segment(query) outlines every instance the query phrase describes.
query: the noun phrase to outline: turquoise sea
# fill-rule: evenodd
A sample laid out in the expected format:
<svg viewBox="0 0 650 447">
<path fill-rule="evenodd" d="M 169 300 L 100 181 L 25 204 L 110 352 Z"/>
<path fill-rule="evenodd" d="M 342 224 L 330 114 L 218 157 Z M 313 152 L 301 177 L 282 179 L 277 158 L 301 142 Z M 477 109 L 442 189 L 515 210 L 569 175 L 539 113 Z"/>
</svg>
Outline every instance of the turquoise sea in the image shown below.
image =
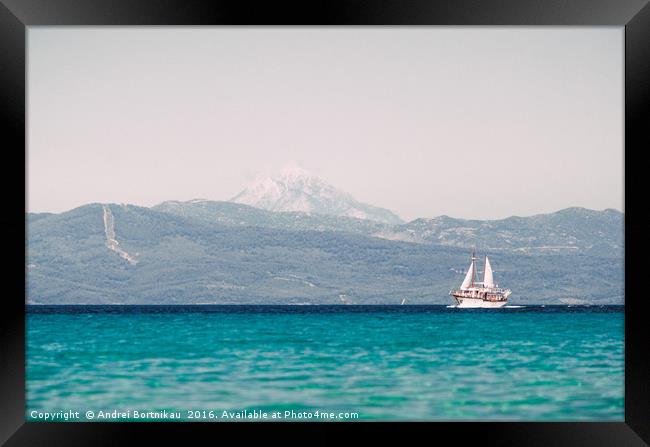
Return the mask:
<svg viewBox="0 0 650 447">
<path fill-rule="evenodd" d="M 46 413 L 61 421 L 65 412 L 80 412 L 69 420 L 86 420 L 85 412 L 93 411 L 93 420 L 139 419 L 158 420 L 178 415 L 183 420 L 217 421 L 270 419 L 273 414 L 284 420 L 391 420 L 624 421 L 624 308 L 620 306 L 532 306 L 489 310 L 455 309 L 444 306 L 28 306 L 26 344 L 27 420 L 43 420 Z"/>
</svg>

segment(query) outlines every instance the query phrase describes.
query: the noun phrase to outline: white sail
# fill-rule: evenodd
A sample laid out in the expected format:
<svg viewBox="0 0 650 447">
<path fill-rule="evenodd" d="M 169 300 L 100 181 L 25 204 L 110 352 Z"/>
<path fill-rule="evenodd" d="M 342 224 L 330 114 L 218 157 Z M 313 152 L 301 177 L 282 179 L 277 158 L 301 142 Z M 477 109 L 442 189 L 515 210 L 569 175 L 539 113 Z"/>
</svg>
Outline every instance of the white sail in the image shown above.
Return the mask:
<svg viewBox="0 0 650 447">
<path fill-rule="evenodd" d="M 465 290 L 469 289 L 470 285 L 471 285 L 474 274 L 474 260 L 472 260 L 472 261 L 463 282 L 460 287 L 461 290 Z"/>
<path fill-rule="evenodd" d="M 485 260 L 485 265 L 484 274 L 483 287 L 490 288 L 494 287 L 493 271 L 492 270 L 488 257 L 486 255 Z"/>
</svg>

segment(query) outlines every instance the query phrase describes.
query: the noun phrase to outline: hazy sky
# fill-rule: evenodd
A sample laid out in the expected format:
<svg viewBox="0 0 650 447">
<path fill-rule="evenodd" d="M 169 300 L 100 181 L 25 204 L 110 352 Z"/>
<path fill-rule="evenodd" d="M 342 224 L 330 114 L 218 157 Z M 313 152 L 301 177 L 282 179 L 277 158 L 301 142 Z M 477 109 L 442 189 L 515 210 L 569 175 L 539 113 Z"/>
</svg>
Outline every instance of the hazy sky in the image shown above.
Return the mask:
<svg viewBox="0 0 650 447">
<path fill-rule="evenodd" d="M 29 27 L 28 36 L 28 211 L 61 212 L 89 202 L 122 202 L 150 206 L 165 200 L 211 199 L 228 201 L 260 172 L 275 172 L 292 160 L 361 201 L 393 210 L 406 219 L 442 215 L 471 218 L 494 218 L 550 212 L 573 205 L 597 209 L 623 208 L 623 28 L 489 27 L 342 27 L 338 28 L 228 27 Z"/>
</svg>

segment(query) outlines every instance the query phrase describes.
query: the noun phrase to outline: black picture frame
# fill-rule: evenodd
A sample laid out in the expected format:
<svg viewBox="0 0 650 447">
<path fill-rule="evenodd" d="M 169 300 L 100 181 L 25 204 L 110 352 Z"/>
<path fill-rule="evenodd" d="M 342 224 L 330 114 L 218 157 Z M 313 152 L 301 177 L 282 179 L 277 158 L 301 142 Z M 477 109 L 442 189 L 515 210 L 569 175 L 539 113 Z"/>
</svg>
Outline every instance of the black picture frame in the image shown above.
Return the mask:
<svg viewBox="0 0 650 447">
<path fill-rule="evenodd" d="M 570 445 L 633 446 L 650 444 L 650 421 L 649 326 L 646 322 L 643 265 L 645 243 L 642 211 L 645 201 L 631 198 L 645 186 L 643 152 L 650 148 L 649 128 L 650 56 L 650 7 L 647 0 L 421 0 L 353 1 L 315 0 L 311 1 L 141 0 L 0 0 L 0 94 L 3 167 L 3 211 L 0 215 L 0 229 L 6 262 L 2 270 L 4 294 L 0 310 L 0 441 L 9 446 L 38 445 L 116 445 L 147 440 L 152 436 L 173 440 L 199 434 L 213 437 L 232 430 L 242 437 L 251 434 L 272 436 L 281 430 L 291 431 L 293 438 L 300 439 L 296 432 L 324 427 L 319 423 L 271 424 L 186 423 L 59 423 L 25 422 L 25 271 L 18 261 L 25 252 L 25 236 L 26 82 L 26 27 L 40 25 L 467 25 L 625 26 L 625 286 L 627 299 L 625 305 L 625 423 L 483 423 L 477 422 L 429 423 L 329 424 L 317 440 L 322 442 L 361 429 L 383 437 L 392 436 L 399 441 L 416 430 L 428 440 L 453 440 L 454 444 L 472 441 L 485 445 L 563 446 Z"/>
</svg>

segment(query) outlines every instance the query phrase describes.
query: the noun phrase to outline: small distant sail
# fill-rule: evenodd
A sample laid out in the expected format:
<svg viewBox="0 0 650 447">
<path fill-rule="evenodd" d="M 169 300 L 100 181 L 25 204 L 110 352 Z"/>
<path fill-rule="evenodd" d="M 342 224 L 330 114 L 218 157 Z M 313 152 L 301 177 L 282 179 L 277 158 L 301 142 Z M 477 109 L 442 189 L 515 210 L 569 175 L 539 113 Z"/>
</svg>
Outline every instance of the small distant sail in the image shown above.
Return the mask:
<svg viewBox="0 0 650 447">
<path fill-rule="evenodd" d="M 461 290 L 465 290 L 469 289 L 473 279 L 474 273 L 474 259 L 473 259 L 468 270 L 466 275 L 460 287 Z"/>
<path fill-rule="evenodd" d="M 485 269 L 484 274 L 483 287 L 490 288 L 494 287 L 493 271 L 492 270 L 488 257 L 486 255 L 485 260 Z"/>
</svg>

